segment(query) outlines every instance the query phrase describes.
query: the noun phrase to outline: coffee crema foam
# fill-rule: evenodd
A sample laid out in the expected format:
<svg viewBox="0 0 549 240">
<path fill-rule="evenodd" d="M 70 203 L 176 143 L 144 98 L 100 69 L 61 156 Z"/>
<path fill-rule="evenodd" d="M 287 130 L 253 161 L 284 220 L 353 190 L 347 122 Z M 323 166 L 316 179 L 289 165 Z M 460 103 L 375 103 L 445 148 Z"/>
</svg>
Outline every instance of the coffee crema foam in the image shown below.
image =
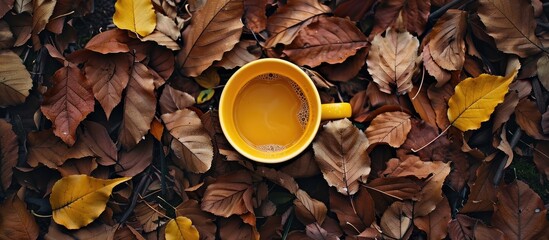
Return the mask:
<svg viewBox="0 0 549 240">
<path fill-rule="evenodd" d="M 247 102 L 245 103 L 249 111 L 255 111 L 267 114 L 267 115 L 272 114 L 278 119 L 283 119 L 288 112 L 296 115 L 292 116 L 287 116 L 295 119 L 298 124 L 284 124 L 287 125 L 299 125 L 300 132 L 294 134 L 295 130 L 290 134 L 286 134 L 283 129 L 270 130 L 277 138 L 280 135 L 293 135 L 293 139 L 291 139 L 285 144 L 279 144 L 280 140 L 267 143 L 268 139 L 263 141 L 262 144 L 257 144 L 245 134 L 240 133 L 249 145 L 258 150 L 264 152 L 280 152 L 290 147 L 298 141 L 300 136 L 303 134 L 309 120 L 309 108 L 307 99 L 304 93 L 297 83 L 285 76 L 273 73 L 268 73 L 259 75 L 244 85 L 241 89 L 242 92 L 249 91 L 253 91 L 254 86 L 265 85 L 265 87 L 272 85 L 272 89 L 262 89 L 264 92 L 274 94 L 270 92 L 278 93 L 274 85 L 282 85 L 291 88 L 295 96 L 286 95 L 273 97 L 274 99 L 267 101 L 263 99 L 257 99 L 258 103 Z M 264 113 L 269 110 L 268 106 L 263 107 L 256 104 L 261 104 L 262 100 L 269 104 L 277 102 L 279 97 L 286 98 L 297 98 L 298 102 L 293 104 L 299 104 L 297 111 L 297 113 L 289 110 L 278 113 Z M 269 132 L 268 127 L 264 127 L 261 129 L 254 129 L 254 131 L 261 132 Z M 267 94 L 257 94 L 267 99 Z M 256 128 L 261 128 L 261 123 L 255 124 Z M 250 101 L 254 101 L 254 99 L 246 99 Z M 256 120 L 261 122 L 258 116 Z M 251 135 L 261 135 L 260 133 Z M 263 123 L 267 126 L 269 123 Z M 248 126 L 241 126 L 244 128 Z"/>
</svg>

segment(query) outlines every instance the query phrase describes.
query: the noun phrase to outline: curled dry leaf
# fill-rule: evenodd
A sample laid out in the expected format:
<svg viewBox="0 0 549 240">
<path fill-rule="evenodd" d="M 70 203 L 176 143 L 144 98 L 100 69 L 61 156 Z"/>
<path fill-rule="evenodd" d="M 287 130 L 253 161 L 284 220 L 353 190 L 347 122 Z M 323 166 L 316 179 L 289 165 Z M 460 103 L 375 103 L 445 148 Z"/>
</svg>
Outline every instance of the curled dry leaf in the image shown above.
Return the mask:
<svg viewBox="0 0 549 240">
<path fill-rule="evenodd" d="M 283 52 L 293 62 L 302 66 L 306 65 L 310 67 L 315 67 L 324 62 L 331 64 L 342 63 L 349 57 L 355 55 L 359 49 L 369 46 L 366 36 L 350 20 L 342 18 L 321 16 L 314 20 L 308 25 L 302 28 L 290 45 L 286 46 Z"/>
<path fill-rule="evenodd" d="M 52 15 L 56 4 L 58 0 L 36 0 L 31 2 L 33 2 L 33 4 L 32 33 L 37 34 L 44 30 Z"/>
<path fill-rule="evenodd" d="M 294 201 L 296 216 L 303 224 L 319 223 L 322 224 L 326 218 L 327 210 L 326 205 L 322 202 L 312 198 L 308 193 L 300 189 L 299 188 L 295 194 L 296 198 Z"/>
<path fill-rule="evenodd" d="M 536 139 L 541 140 L 549 140 L 549 137 L 545 136 L 542 129 L 541 123 L 542 115 L 539 111 L 536 104 L 534 102 L 527 99 L 521 99 L 515 109 L 515 119 L 520 128 L 526 132 L 530 136 Z"/>
<path fill-rule="evenodd" d="M 39 227 L 36 222 L 33 215 L 27 210 L 27 206 L 25 202 L 19 198 L 15 193 L 3 201 L 0 205 L 0 210 L 3 214 L 0 214 L 0 229 L 3 229 L 0 232 L 0 239 L 17 239 L 34 240 L 38 238 L 39 234 Z"/>
<path fill-rule="evenodd" d="M 402 95 L 410 91 L 412 87 L 412 79 L 414 70 L 416 66 L 416 61 L 419 44 L 418 39 L 407 32 L 401 32 L 393 28 L 386 30 L 385 37 L 377 34 L 372 41 L 372 45 L 367 59 L 368 71 L 371 74 L 374 81 L 379 87 L 381 91 L 390 94 L 396 90 L 397 93 Z"/>
<path fill-rule="evenodd" d="M 199 233 L 193 223 L 189 218 L 183 216 L 179 216 L 174 219 L 170 220 L 167 224 L 165 232 L 165 236 L 166 240 L 199 240 Z"/>
<path fill-rule="evenodd" d="M 231 174 L 218 177 L 215 182 L 211 184 L 207 187 L 202 200 L 201 207 L 204 211 L 210 212 L 218 216 L 228 217 L 234 214 L 243 214 L 249 212 L 253 213 L 252 194 L 253 192 L 251 175 L 249 173 L 242 170 Z"/>
<path fill-rule="evenodd" d="M 326 124 L 313 143 L 315 158 L 324 177 L 330 186 L 336 187 L 337 191 L 346 195 L 353 195 L 358 191 L 359 185 L 359 180 L 366 179 L 370 171 L 370 159 L 366 150 L 369 146 L 369 142 L 364 133 L 352 125 L 351 121 L 347 119 L 343 119 Z"/>
<path fill-rule="evenodd" d="M 265 13 L 265 9 L 267 4 L 267 0 L 244 0 L 245 18 L 245 23 L 247 28 L 254 32 L 259 33 L 267 28 L 267 17 Z"/>
<path fill-rule="evenodd" d="M 101 105 L 105 112 L 108 119 L 112 111 L 120 102 L 122 97 L 122 92 L 126 87 L 130 78 L 132 57 L 129 54 L 121 53 L 115 54 L 94 54 L 86 61 L 84 69 L 87 78 L 92 85 L 92 90 L 95 97 Z"/>
<path fill-rule="evenodd" d="M 436 124 L 440 129 L 444 129 L 451 124 L 449 123 L 447 112 L 448 108 L 448 101 L 453 94 L 454 94 L 454 90 L 451 84 L 445 84 L 441 87 L 436 87 L 433 85 L 428 88 L 427 93 L 429 99 L 436 116 Z"/>
<path fill-rule="evenodd" d="M 72 64 L 68 66 L 63 67 L 56 71 L 53 77 L 53 88 L 50 88 L 44 95 L 44 101 L 41 107 L 43 113 L 53 124 L 54 134 L 60 138 L 71 147 L 76 141 L 76 129 L 80 123 L 89 113 L 93 111 L 95 102 L 91 91 L 89 82 L 78 67 Z"/>
<path fill-rule="evenodd" d="M 285 45 L 290 44 L 297 35 L 301 28 L 309 24 L 313 17 L 331 12 L 330 8 L 320 3 L 320 1 L 314 0 L 304 0 L 300 1 L 290 1 L 285 5 L 279 8 L 276 13 L 269 17 L 267 23 L 267 29 L 270 35 L 269 39 L 265 42 L 265 47 L 270 48 L 275 46 L 280 43 Z"/>
<path fill-rule="evenodd" d="M 374 118 L 365 132 L 366 136 L 370 142 L 370 144 L 381 143 L 386 143 L 395 148 L 399 147 L 406 141 L 408 133 L 410 132 L 412 125 L 411 127 L 410 115 L 404 112 L 386 112 L 378 115 Z"/>
<path fill-rule="evenodd" d="M 16 165 L 19 157 L 18 153 L 19 149 L 17 138 L 17 136 L 12 129 L 12 125 L 8 122 L 3 119 L 0 119 L 0 189 L 6 191 L 11 184 L 12 181 L 13 169 Z"/>
<path fill-rule="evenodd" d="M 58 180 L 53 186 L 50 198 L 50 202 L 53 213 L 53 220 L 57 223 L 64 226 L 69 229 L 78 229 L 89 224 L 98 217 L 105 209 L 108 200 L 113 188 L 117 185 L 131 179 L 129 177 L 105 180 L 99 179 L 84 175 L 71 175 Z"/>
<path fill-rule="evenodd" d="M 375 24 L 371 34 L 377 34 L 383 32 L 387 27 L 397 25 L 400 17 L 401 18 L 404 26 L 409 32 L 413 32 L 420 36 L 423 32 L 430 12 L 431 1 L 415 0 L 385 0 L 377 7 L 374 18 Z"/>
<path fill-rule="evenodd" d="M 161 96 L 159 101 L 160 105 L 160 109 L 162 114 L 168 113 L 172 113 L 178 110 L 182 110 L 195 104 L 195 99 L 189 94 L 185 92 L 176 89 L 169 85 L 167 85 L 164 89 Z"/>
<path fill-rule="evenodd" d="M 437 167 L 433 171 L 431 176 L 425 182 L 420 193 L 420 198 L 418 202 L 414 205 L 414 216 L 417 217 L 425 216 L 432 212 L 440 202 L 444 200 L 442 188 L 445 180 L 449 174 L 451 170 L 450 163 L 444 163 L 440 161 L 432 162 Z"/>
<path fill-rule="evenodd" d="M 503 102 L 505 94 L 509 91 L 509 84 L 516 78 L 517 72 L 516 70 L 506 77 L 483 74 L 475 78 L 468 78 L 459 83 L 455 88 L 455 92 L 448 102 L 448 118 L 451 124 L 462 131 L 472 130 L 480 128 L 482 122 L 489 120 L 490 116 L 493 112 L 495 108 L 499 103 Z"/>
<path fill-rule="evenodd" d="M 368 192 L 365 188 L 361 188 L 356 195 L 349 197 L 339 193 L 330 188 L 330 210 L 336 214 L 340 225 L 347 235 L 358 235 L 373 223 L 375 220 L 374 201 Z"/>
<path fill-rule="evenodd" d="M 241 19 L 243 12 L 243 4 L 242 0 L 221 0 L 219 1 L 208 1 L 201 9 L 194 13 L 190 24 L 183 33 L 183 40 L 184 44 L 177 57 L 178 64 L 183 74 L 194 77 L 199 75 L 206 69 L 216 60 L 220 60 L 225 52 L 229 51 L 238 43 L 242 30 L 243 25 Z"/>
<path fill-rule="evenodd" d="M 427 234 L 428 239 L 436 239 L 438 240 L 443 239 L 446 237 L 448 230 L 448 225 L 451 219 L 451 210 L 447 199 L 442 199 L 437 205 L 434 211 L 433 211 L 426 216 L 418 217 L 414 219 L 414 223 L 416 226 Z"/>
<path fill-rule="evenodd" d="M 137 62 L 133 65 L 124 101 L 124 114 L 118 139 L 124 147 L 128 150 L 132 149 L 136 144 L 140 142 L 145 134 L 149 131 L 151 122 L 154 117 L 156 106 L 156 99 L 154 91 L 154 78 L 147 67 L 141 63 Z"/>
<path fill-rule="evenodd" d="M 222 58 L 219 62 L 215 63 L 215 66 L 219 66 L 228 69 L 232 69 L 236 67 L 240 67 L 250 62 L 258 59 L 261 55 L 261 50 L 257 49 L 257 42 L 254 40 L 242 40 L 237 43 L 233 49 L 225 53 Z M 255 2 L 258 0 L 247 0 Z"/>
<path fill-rule="evenodd" d="M 143 37 L 144 37 L 152 33 L 155 28 L 157 23 L 154 9 L 151 0 L 117 0 L 114 6 L 115 8 L 115 12 L 113 16 L 113 23 L 120 29 L 125 29 L 133 32 L 138 34 Z"/>
<path fill-rule="evenodd" d="M 29 91 L 32 87 L 32 80 L 30 74 L 26 69 L 18 55 L 10 50 L 0 50 L 0 107 L 9 106 L 23 103 L 29 94 Z"/>
<path fill-rule="evenodd" d="M 157 22 L 156 26 L 156 30 L 168 36 L 173 40 L 176 41 L 180 36 L 181 35 L 179 27 L 178 27 L 173 19 L 161 13 L 157 12 L 156 13 L 156 22 Z"/>
<path fill-rule="evenodd" d="M 151 41 L 156 43 L 161 46 L 163 46 L 173 51 L 175 51 L 180 50 L 180 46 L 168 35 L 164 33 L 157 30 L 155 30 L 150 34 L 145 37 L 144 37 L 139 40 L 146 41 Z"/>
<path fill-rule="evenodd" d="M 542 46 L 540 41 L 535 34 L 536 24 L 533 8 L 528 0 L 507 1 L 505 0 L 479 0 L 478 14 L 482 22 L 486 27 L 487 33 L 494 39 L 498 49 L 506 53 L 515 54 L 523 58 L 541 52 Z"/>
<path fill-rule="evenodd" d="M 462 69 L 465 59 L 465 43 L 464 38 L 467 26 L 467 12 L 450 8 L 437 22 L 427 37 L 429 46 L 430 53 L 434 61 L 441 67 L 450 71 Z"/>
<path fill-rule="evenodd" d="M 203 173 L 209 170 L 211 166 L 213 158 L 213 148 L 211 139 L 204 127 L 200 119 L 195 112 L 187 109 L 182 109 L 171 113 L 163 114 L 161 117 L 165 124 L 167 129 L 170 133 L 175 138 L 172 142 L 171 146 L 174 151 L 177 158 L 175 161 L 180 167 L 195 173 Z"/>
<path fill-rule="evenodd" d="M 494 226 L 499 228 L 508 238 L 521 239 L 531 239 L 544 229 L 547 221 L 546 218 L 547 209 L 545 209 L 542 199 L 525 183 L 518 180 L 506 186 L 498 193 L 497 202 L 494 207 L 494 213 L 492 216 L 491 222 Z"/>
<path fill-rule="evenodd" d="M 426 71 L 437 80 L 437 86 L 441 86 L 447 83 L 451 78 L 451 73 L 448 71 L 439 66 L 434 60 L 431 54 L 430 46 L 428 44 L 423 47 L 422 57 L 423 61 L 423 65 Z"/>
</svg>

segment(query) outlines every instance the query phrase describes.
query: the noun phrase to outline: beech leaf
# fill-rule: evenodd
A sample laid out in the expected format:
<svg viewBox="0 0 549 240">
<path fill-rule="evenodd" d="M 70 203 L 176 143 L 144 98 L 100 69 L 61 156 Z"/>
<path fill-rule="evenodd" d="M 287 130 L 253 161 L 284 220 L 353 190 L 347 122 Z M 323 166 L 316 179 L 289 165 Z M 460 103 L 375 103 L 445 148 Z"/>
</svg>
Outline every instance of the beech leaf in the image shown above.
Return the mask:
<svg viewBox="0 0 549 240">
<path fill-rule="evenodd" d="M 322 224 L 326 218 L 327 213 L 327 209 L 326 205 L 322 202 L 313 198 L 306 192 L 300 189 L 298 189 L 295 194 L 296 198 L 294 201 L 296 216 L 303 224 L 319 223 Z"/>
<path fill-rule="evenodd" d="M 86 175 L 71 175 L 58 180 L 53 186 L 50 198 L 50 202 L 53 213 L 53 220 L 57 223 L 64 226 L 69 229 L 78 229 L 89 224 L 98 217 L 105 209 L 108 200 L 113 188 L 117 185 L 131 179 L 128 177 L 106 180 L 94 178 Z"/>
<path fill-rule="evenodd" d="M 392 27 L 386 30 L 385 37 L 377 34 L 372 41 L 372 45 L 367 59 L 368 71 L 371 74 L 374 81 L 379 87 L 381 91 L 391 95 L 395 88 L 397 93 L 402 95 L 408 92 L 412 89 L 412 79 L 414 70 L 416 66 L 416 61 L 419 44 L 418 39 L 407 32 L 400 32 Z"/>
<path fill-rule="evenodd" d="M 541 51 L 541 43 L 535 33 L 536 25 L 536 21 L 534 17 L 534 10 L 529 0 L 518 0 L 514 1 L 500 0 L 479 0 L 478 14 L 483 24 L 486 26 L 487 32 L 494 39 L 498 49 L 506 53 L 515 54 L 523 58 L 537 53 Z"/>
<path fill-rule="evenodd" d="M 161 116 L 170 134 L 176 138 L 172 142 L 171 146 L 175 153 L 178 159 L 175 160 L 176 164 L 183 168 L 195 173 L 203 173 L 209 170 L 211 166 L 213 158 L 213 148 L 211 139 L 204 127 L 200 119 L 195 112 L 187 109 L 183 109 L 170 113 L 164 114 Z"/>
<path fill-rule="evenodd" d="M 177 57 L 178 62 L 181 72 L 186 75 L 194 77 L 198 76 L 216 60 L 221 60 L 223 53 L 232 49 L 239 41 L 243 25 L 241 19 L 243 12 L 243 4 L 242 0 L 221 0 L 219 1 L 208 1 L 201 9 L 194 13 L 190 24 L 183 33 L 183 46 Z"/>
<path fill-rule="evenodd" d="M 397 22 L 401 19 L 403 26 L 410 32 L 418 33 L 416 34 L 420 36 L 423 32 L 429 16 L 431 5 L 431 1 L 417 0 L 385 0 L 380 3 L 375 12 L 374 20 L 375 22 L 374 29 L 372 30 L 372 34 L 377 34 L 383 32 L 388 27 L 397 25 Z"/>
<path fill-rule="evenodd" d="M 203 239 L 215 239 L 215 235 L 217 228 L 216 224 L 214 224 L 215 216 L 202 210 L 199 203 L 195 200 L 188 200 L 177 206 L 175 210 L 177 216 L 184 216 L 190 219 L 193 223 L 193 224 L 197 229 L 202 240 Z"/>
<path fill-rule="evenodd" d="M 410 115 L 406 113 L 402 112 L 386 112 L 378 115 L 374 118 L 365 132 L 366 135 L 371 144 L 380 143 L 386 143 L 395 148 L 399 147 L 406 141 L 408 133 L 410 132 L 412 125 L 411 127 Z"/>
<path fill-rule="evenodd" d="M 168 113 L 172 113 L 178 110 L 184 109 L 191 106 L 195 104 L 195 100 L 194 97 L 187 93 L 176 89 L 169 85 L 167 85 L 164 89 L 160 97 L 159 104 L 160 102 L 160 109 L 162 114 Z"/>
<path fill-rule="evenodd" d="M 33 2 L 32 27 L 32 32 L 33 34 L 37 34 L 44 30 L 52 15 L 57 2 L 57 0 L 35 0 L 31 2 Z"/>
<path fill-rule="evenodd" d="M 359 185 L 359 180 L 366 179 L 370 171 L 370 159 L 366 151 L 369 145 L 369 143 L 364 133 L 352 125 L 351 121 L 346 119 L 330 122 L 325 125 L 313 143 L 315 158 L 324 177 L 330 186 L 336 187 L 337 191 L 346 195 L 353 195 L 358 191 Z"/>
<path fill-rule="evenodd" d="M 204 210 L 212 213 L 218 216 L 226 217 L 226 218 L 234 214 L 243 214 L 249 212 L 253 212 L 252 199 L 252 192 L 253 192 L 251 175 L 244 171 L 240 171 L 231 174 L 218 177 L 215 182 L 211 184 L 207 187 L 202 200 L 201 207 Z"/>
<path fill-rule="evenodd" d="M 418 217 L 414 219 L 414 223 L 418 228 L 427 233 L 428 239 L 443 239 L 446 237 L 448 230 L 448 225 L 451 219 L 451 210 L 448 201 L 444 199 L 439 202 L 434 211 L 433 211 L 426 216 Z"/>
<path fill-rule="evenodd" d="M 355 55 L 359 49 L 369 46 L 366 36 L 348 19 L 332 17 L 321 16 L 300 30 L 293 42 L 284 49 L 283 53 L 287 55 L 290 60 L 295 63 L 302 66 L 306 65 L 314 68 L 324 62 L 331 64 L 342 63 L 349 57 Z"/>
<path fill-rule="evenodd" d="M 115 4 L 115 12 L 113 16 L 113 23 L 119 28 L 128 30 L 138 34 L 143 37 L 144 37 L 150 34 L 154 31 L 157 22 L 155 12 L 151 0 L 117 0 Z"/>
<path fill-rule="evenodd" d="M 179 216 L 169 221 L 166 226 L 165 235 L 166 240 L 199 240 L 199 233 L 189 218 L 183 216 Z"/>
<path fill-rule="evenodd" d="M 136 205 L 134 210 L 134 214 L 138 224 L 142 228 L 144 232 L 152 232 L 156 230 L 161 222 L 163 216 L 165 216 L 166 212 L 158 203 L 143 201 Z"/>
<path fill-rule="evenodd" d="M 19 149 L 17 138 L 17 136 L 12 129 L 12 125 L 8 122 L 3 119 L 0 119 L 0 189 L 6 191 L 11 184 L 12 181 L 13 169 L 16 165 L 19 157 L 18 153 Z"/>
<path fill-rule="evenodd" d="M 515 119 L 520 128 L 525 131 L 526 134 L 536 139 L 541 140 L 549 140 L 549 138 L 543 134 L 542 124 L 541 126 L 542 115 L 539 111 L 536 104 L 534 102 L 527 99 L 521 99 L 515 109 Z"/>
<path fill-rule="evenodd" d="M 396 201 L 382 214 L 380 225 L 383 234 L 391 238 L 396 239 L 408 239 L 405 236 L 409 235 L 409 230 L 412 224 L 412 207 L 409 203 L 401 202 Z"/>
<path fill-rule="evenodd" d="M 76 129 L 80 123 L 89 113 L 93 111 L 95 102 L 88 81 L 79 68 L 72 64 L 68 66 L 63 67 L 56 71 L 53 77 L 53 87 L 48 90 L 44 95 L 44 101 L 42 104 L 41 109 L 44 114 L 53 124 L 54 134 L 63 140 L 67 144 L 71 146 L 75 143 L 76 137 Z"/>
<path fill-rule="evenodd" d="M 460 82 L 455 88 L 455 92 L 448 102 L 448 118 L 451 124 L 462 131 L 473 130 L 480 128 L 482 122 L 489 120 L 490 116 L 493 112 L 496 106 L 503 101 L 505 96 L 509 89 L 509 84 L 516 78 L 517 70 L 505 77 L 486 74 L 482 74 L 475 78 L 468 78 Z"/>
<path fill-rule="evenodd" d="M 215 66 L 219 66 L 228 69 L 232 69 L 236 67 L 240 67 L 250 62 L 258 59 L 261 55 L 261 50 L 257 46 L 257 42 L 254 40 L 240 40 L 237 44 L 233 49 L 225 53 L 220 61 L 215 64 Z M 254 2 L 258 0 L 256 0 L 248 0 Z"/>
<path fill-rule="evenodd" d="M 465 43 L 464 38 L 467 26 L 467 13 L 463 11 L 454 9 L 449 9 L 437 22 L 427 37 L 429 40 L 429 47 L 430 53 L 434 61 L 441 67 L 447 70 L 458 70 L 462 69 L 465 59 Z"/>
<path fill-rule="evenodd" d="M 17 54 L 10 50 L 0 50 L 0 107 L 15 105 L 23 103 L 29 94 L 29 91 L 32 87 L 32 80 L 30 75 L 22 61 Z"/>
<path fill-rule="evenodd" d="M 34 217 L 27 209 L 26 203 L 19 198 L 15 193 L 3 201 L 0 205 L 0 226 L 0 239 L 10 239 L 33 240 L 37 239 L 39 235 L 39 228 Z"/>
</svg>

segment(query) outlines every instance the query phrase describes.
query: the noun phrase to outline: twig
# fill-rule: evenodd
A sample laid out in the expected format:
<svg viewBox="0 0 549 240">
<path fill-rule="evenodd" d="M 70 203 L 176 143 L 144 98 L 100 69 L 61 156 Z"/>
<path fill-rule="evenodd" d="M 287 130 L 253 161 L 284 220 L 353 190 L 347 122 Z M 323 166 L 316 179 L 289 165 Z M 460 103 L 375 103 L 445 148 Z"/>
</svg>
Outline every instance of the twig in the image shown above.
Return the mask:
<svg viewBox="0 0 549 240">
<path fill-rule="evenodd" d="M 431 23 L 435 21 L 440 17 L 448 10 L 457 6 L 462 2 L 465 0 L 455 0 L 451 2 L 450 2 L 438 9 L 434 12 L 430 14 L 428 18 L 428 22 L 432 22 Z M 464 5 L 468 4 L 474 0 L 468 0 L 468 1 L 464 3 Z"/>
<path fill-rule="evenodd" d="M 501 160 L 496 171 L 493 179 L 493 183 L 495 186 L 499 185 L 499 184 L 503 178 L 503 172 L 509 156 L 505 155 Z M 518 127 L 512 135 L 514 135 L 513 136 L 509 144 L 512 150 L 516 145 L 520 139 L 522 135 L 522 130 Z"/>
<path fill-rule="evenodd" d="M 133 192 L 132 200 L 130 205 L 124 214 L 121 218 L 119 222 L 124 223 L 131 214 L 133 211 L 136 205 L 137 202 L 137 198 L 141 195 L 139 194 L 144 188 L 144 187 L 150 183 L 150 179 L 149 177 L 150 167 L 148 172 L 144 175 L 140 181 L 134 193 Z"/>
</svg>

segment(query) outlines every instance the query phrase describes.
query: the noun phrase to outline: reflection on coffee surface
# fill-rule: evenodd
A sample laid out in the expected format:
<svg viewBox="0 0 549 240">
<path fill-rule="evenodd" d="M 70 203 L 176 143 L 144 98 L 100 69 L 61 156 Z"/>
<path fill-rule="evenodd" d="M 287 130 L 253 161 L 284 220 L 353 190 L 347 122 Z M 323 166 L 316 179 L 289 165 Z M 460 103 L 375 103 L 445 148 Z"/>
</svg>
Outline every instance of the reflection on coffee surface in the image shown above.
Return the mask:
<svg viewBox="0 0 549 240">
<path fill-rule="evenodd" d="M 270 73 L 257 76 L 242 87 L 237 95 L 234 107 L 234 120 L 238 132 L 245 141 L 256 149 L 267 152 L 274 152 L 284 150 L 299 140 L 304 131 L 309 119 L 309 109 L 306 97 L 300 87 L 295 82 L 284 76 Z"/>
</svg>

